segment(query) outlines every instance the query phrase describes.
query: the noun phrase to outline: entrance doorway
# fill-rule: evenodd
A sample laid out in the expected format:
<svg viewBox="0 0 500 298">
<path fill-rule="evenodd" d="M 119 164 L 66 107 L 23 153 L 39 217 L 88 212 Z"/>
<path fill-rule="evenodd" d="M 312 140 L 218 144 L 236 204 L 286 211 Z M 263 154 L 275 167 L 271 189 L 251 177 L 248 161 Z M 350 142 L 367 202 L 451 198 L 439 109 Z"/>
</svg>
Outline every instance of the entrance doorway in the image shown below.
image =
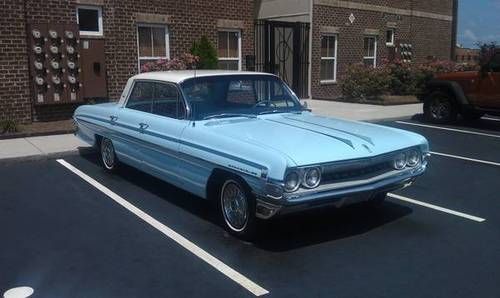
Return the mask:
<svg viewBox="0 0 500 298">
<path fill-rule="evenodd" d="M 309 53 L 309 31 L 310 27 L 308 23 L 292 22 L 280 22 L 274 21 L 260 20 L 256 22 L 256 60 L 256 70 L 275 74 L 285 81 L 300 98 L 305 98 L 309 97 L 308 91 Z"/>
</svg>

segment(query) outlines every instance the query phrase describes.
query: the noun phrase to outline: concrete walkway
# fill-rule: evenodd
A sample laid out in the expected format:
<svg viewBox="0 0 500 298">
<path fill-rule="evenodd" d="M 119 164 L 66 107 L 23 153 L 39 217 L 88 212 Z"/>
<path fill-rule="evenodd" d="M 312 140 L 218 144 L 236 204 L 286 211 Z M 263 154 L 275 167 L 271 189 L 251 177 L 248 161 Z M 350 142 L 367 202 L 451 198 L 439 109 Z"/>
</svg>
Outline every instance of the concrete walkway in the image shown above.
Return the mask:
<svg viewBox="0 0 500 298">
<path fill-rule="evenodd" d="M 417 114 L 423 114 L 423 104 L 414 104 L 391 106 L 387 106 L 363 104 L 350 103 L 315 100 L 308 100 L 307 103 L 309 108 L 313 110 L 314 113 L 325 116 L 354 120 L 365 121 L 374 121 L 392 119 L 410 118 Z"/>
<path fill-rule="evenodd" d="M 73 154 L 77 154 L 82 150 L 89 150 L 90 148 L 87 144 L 81 141 L 72 134 L 65 134 L 63 135 L 44 136 L 12 139 L 0 140 L 0 161 L 14 161 L 22 159 L 26 159 L 31 160 L 35 159 L 56 158 Z"/>
<path fill-rule="evenodd" d="M 27 160 L 57 158 L 82 152 L 88 152 L 92 149 L 87 144 L 81 141 L 71 134 L 31 137 L 14 139 L 0 140 L 0 162 L 8 162 L 22 160 Z M 409 118 L 417 114 L 422 113 L 422 104 L 391 106 L 383 106 L 359 104 L 337 102 L 313 100 L 308 100 L 308 107 L 312 109 L 314 113 L 326 116 L 342 118 L 351 120 L 370 121 L 374 121 L 388 119 L 394 119 Z"/>
</svg>

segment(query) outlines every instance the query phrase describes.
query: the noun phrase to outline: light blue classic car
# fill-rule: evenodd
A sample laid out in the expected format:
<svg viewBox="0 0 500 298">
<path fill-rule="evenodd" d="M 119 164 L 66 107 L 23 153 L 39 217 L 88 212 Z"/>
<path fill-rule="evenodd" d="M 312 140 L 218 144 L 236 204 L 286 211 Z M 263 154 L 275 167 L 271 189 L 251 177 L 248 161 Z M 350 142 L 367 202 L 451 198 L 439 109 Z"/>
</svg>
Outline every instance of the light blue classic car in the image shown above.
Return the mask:
<svg viewBox="0 0 500 298">
<path fill-rule="evenodd" d="M 172 71 L 141 74 L 130 78 L 118 103 L 80 106 L 75 112 L 74 119 L 77 125 L 77 136 L 100 149 L 103 166 L 108 170 L 114 170 L 120 162 L 137 168 L 198 196 L 216 201 L 224 226 L 232 233 L 243 238 L 254 235 L 258 218 L 267 219 L 277 215 L 330 205 L 338 206 L 361 202 L 380 204 L 388 192 L 408 186 L 426 170 L 429 147 L 425 138 L 414 133 L 376 125 L 328 118 L 315 115 L 303 107 L 295 95 L 283 81 L 271 74 L 247 72 L 195 71 Z"/>
</svg>

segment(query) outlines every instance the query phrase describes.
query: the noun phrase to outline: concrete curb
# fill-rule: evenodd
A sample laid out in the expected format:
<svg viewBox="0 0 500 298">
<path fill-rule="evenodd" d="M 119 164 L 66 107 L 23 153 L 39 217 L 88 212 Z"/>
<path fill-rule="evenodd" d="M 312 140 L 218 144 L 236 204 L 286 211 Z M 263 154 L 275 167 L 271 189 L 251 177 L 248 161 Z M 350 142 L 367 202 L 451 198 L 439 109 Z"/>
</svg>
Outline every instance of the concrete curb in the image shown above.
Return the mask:
<svg viewBox="0 0 500 298">
<path fill-rule="evenodd" d="M 405 116 L 403 117 L 395 117 L 379 119 L 367 120 L 361 120 L 361 122 L 365 122 L 375 124 L 377 124 L 381 122 L 401 121 L 412 120 L 414 116 Z"/>
<path fill-rule="evenodd" d="M 94 148 L 90 147 L 82 147 L 84 148 L 73 149 L 75 150 L 64 151 L 46 154 L 41 154 L 25 156 L 14 157 L 10 158 L 0 159 L 0 165 L 5 165 L 22 162 L 40 161 L 57 159 L 71 156 L 86 155 L 91 154 L 96 152 Z"/>
</svg>

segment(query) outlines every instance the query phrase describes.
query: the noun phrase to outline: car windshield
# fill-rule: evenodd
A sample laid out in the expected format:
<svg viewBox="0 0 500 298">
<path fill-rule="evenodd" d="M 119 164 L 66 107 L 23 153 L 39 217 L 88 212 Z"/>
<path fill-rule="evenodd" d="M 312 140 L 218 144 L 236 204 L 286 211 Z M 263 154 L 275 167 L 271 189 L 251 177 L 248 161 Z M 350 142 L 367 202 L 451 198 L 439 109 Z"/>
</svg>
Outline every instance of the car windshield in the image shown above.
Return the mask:
<svg viewBox="0 0 500 298">
<path fill-rule="evenodd" d="M 279 79 L 273 76 L 263 75 L 223 75 L 221 76 L 200 77 L 187 80 L 181 84 L 184 95 L 190 106 L 194 121 L 196 120 L 230 117 L 255 117 L 256 115 L 287 112 L 297 112 L 303 109 L 298 99 L 292 91 Z"/>
</svg>

